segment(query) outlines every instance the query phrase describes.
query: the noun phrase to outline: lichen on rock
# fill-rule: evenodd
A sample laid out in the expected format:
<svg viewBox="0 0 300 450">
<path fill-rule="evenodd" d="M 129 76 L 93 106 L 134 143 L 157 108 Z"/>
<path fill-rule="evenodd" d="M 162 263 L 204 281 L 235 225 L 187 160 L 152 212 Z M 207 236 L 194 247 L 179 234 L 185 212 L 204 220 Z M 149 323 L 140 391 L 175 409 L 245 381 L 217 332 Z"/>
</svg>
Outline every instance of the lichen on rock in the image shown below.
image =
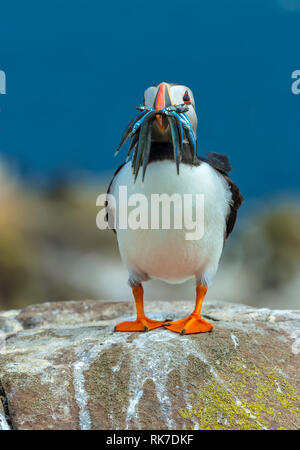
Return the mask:
<svg viewBox="0 0 300 450">
<path fill-rule="evenodd" d="M 82 301 L 75 302 L 48 303 L 0 314 L 0 328 L 6 337 L 6 345 L 0 356 L 0 384 L 2 391 L 0 406 L 0 428 L 31 429 L 285 429 L 298 429 L 300 425 L 300 356 L 293 351 L 293 332 L 300 329 L 300 312 L 249 308 L 245 306 L 218 302 L 205 305 L 204 315 L 208 315 L 216 326 L 213 333 L 181 336 L 166 329 L 157 329 L 147 333 L 114 333 L 114 324 L 134 315 L 132 303 L 122 302 L 117 303 Z M 178 318 L 186 316 L 193 307 L 192 302 L 152 302 L 147 305 L 155 314 L 148 313 L 153 318 Z"/>
</svg>

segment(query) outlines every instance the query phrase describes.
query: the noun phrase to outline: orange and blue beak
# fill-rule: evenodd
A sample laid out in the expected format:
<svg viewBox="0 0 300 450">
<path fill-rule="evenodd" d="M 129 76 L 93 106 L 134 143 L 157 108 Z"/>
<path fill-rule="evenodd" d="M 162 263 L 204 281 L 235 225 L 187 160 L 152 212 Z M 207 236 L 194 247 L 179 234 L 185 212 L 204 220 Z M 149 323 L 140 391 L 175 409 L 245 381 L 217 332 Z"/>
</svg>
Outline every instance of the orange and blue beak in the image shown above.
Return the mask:
<svg viewBox="0 0 300 450">
<path fill-rule="evenodd" d="M 172 104 L 169 92 L 169 86 L 166 82 L 161 82 L 157 88 L 157 91 L 154 100 L 153 104 L 153 108 L 157 111 L 159 111 L 167 107 L 172 105 Z M 163 115 L 156 115 L 156 119 L 159 127 L 161 131 L 165 131 L 166 127 L 166 122 Z"/>
</svg>

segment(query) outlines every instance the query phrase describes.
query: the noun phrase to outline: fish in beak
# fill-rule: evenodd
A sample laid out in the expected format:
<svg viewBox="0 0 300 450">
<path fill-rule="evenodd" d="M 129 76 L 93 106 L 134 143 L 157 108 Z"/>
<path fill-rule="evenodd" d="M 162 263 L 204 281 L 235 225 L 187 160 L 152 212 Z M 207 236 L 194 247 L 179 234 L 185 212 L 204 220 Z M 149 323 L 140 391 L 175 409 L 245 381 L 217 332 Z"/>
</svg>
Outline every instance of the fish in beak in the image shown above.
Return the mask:
<svg viewBox="0 0 300 450">
<path fill-rule="evenodd" d="M 127 154 L 126 162 L 133 152 L 132 168 L 135 181 L 141 167 L 143 171 L 142 178 L 143 182 L 149 160 L 152 141 L 152 130 L 157 136 L 157 132 L 161 134 L 160 138 L 169 138 L 173 145 L 174 160 L 176 164 L 177 173 L 179 174 L 179 166 L 182 159 L 183 147 L 183 141 L 188 142 L 193 160 L 196 161 L 196 137 L 191 123 L 186 113 L 189 111 L 189 104 L 186 104 L 185 95 L 181 96 L 183 103 L 173 104 L 170 93 L 171 84 L 163 82 L 157 86 L 153 86 L 153 92 L 155 98 L 151 97 L 151 101 L 145 101 L 145 96 L 143 104 L 136 108 L 139 112 L 137 116 L 129 123 L 123 135 L 120 143 L 115 154 L 117 154 L 128 139 L 132 139 Z"/>
</svg>

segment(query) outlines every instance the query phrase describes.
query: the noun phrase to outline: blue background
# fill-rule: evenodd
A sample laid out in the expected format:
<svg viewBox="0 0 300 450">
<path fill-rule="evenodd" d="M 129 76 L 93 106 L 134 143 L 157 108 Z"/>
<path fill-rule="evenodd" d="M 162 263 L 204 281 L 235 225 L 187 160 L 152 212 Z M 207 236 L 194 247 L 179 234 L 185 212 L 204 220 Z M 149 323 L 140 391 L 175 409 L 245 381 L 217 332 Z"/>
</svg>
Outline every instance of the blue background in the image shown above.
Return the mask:
<svg viewBox="0 0 300 450">
<path fill-rule="evenodd" d="M 0 95 L 0 153 L 16 163 L 24 175 L 48 179 L 59 174 L 80 170 L 101 173 L 111 172 L 123 161 L 124 153 L 114 160 L 113 155 L 125 126 L 135 113 L 134 107 L 141 102 L 144 89 L 149 85 L 162 81 L 177 82 L 188 85 L 194 92 L 199 119 L 198 138 L 200 152 L 215 151 L 228 154 L 234 169 L 233 178 L 246 196 L 261 197 L 272 194 L 299 190 L 299 162 L 300 97 L 291 93 L 291 73 L 300 68 L 299 36 L 300 24 L 300 0 L 170 1 L 120 1 L 102 2 L 98 0 L 20 0 L 1 3 L 0 34 L 0 69 L 7 73 L 7 95 Z"/>
</svg>

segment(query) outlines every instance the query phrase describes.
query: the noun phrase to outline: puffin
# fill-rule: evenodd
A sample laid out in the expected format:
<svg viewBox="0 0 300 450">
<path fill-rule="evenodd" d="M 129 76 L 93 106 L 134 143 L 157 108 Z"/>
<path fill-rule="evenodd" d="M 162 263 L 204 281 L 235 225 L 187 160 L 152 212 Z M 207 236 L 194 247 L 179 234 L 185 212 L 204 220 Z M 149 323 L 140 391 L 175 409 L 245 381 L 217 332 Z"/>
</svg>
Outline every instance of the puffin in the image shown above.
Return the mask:
<svg viewBox="0 0 300 450">
<path fill-rule="evenodd" d="M 136 306 L 136 320 L 118 323 L 113 330 L 117 332 L 143 332 L 162 327 L 181 335 L 204 333 L 212 331 L 215 326 L 201 316 L 201 308 L 208 288 L 216 273 L 225 242 L 235 226 L 238 210 L 244 200 L 237 185 L 231 180 L 228 174 L 232 169 L 227 156 L 213 152 L 208 153 L 204 156 L 197 155 L 197 118 L 193 93 L 189 87 L 175 83 L 161 82 L 146 89 L 143 96 L 143 103 L 137 108 L 138 114 L 129 124 L 124 133 L 116 153 L 120 151 L 125 142 L 130 141 L 126 160 L 116 171 L 108 187 L 105 208 L 107 224 L 116 234 L 121 258 L 129 273 L 129 280 Z M 175 194 L 203 195 L 203 232 L 199 239 L 186 239 L 186 229 L 156 227 L 124 227 L 116 220 L 121 200 L 119 196 L 120 188 L 125 188 L 128 196 L 142 194 L 151 203 L 151 195 Z M 143 283 L 151 279 L 158 279 L 174 285 L 193 279 L 195 283 L 196 294 L 195 307 L 191 315 L 179 320 L 154 320 L 146 316 L 144 309 L 143 294 Z"/>
</svg>

